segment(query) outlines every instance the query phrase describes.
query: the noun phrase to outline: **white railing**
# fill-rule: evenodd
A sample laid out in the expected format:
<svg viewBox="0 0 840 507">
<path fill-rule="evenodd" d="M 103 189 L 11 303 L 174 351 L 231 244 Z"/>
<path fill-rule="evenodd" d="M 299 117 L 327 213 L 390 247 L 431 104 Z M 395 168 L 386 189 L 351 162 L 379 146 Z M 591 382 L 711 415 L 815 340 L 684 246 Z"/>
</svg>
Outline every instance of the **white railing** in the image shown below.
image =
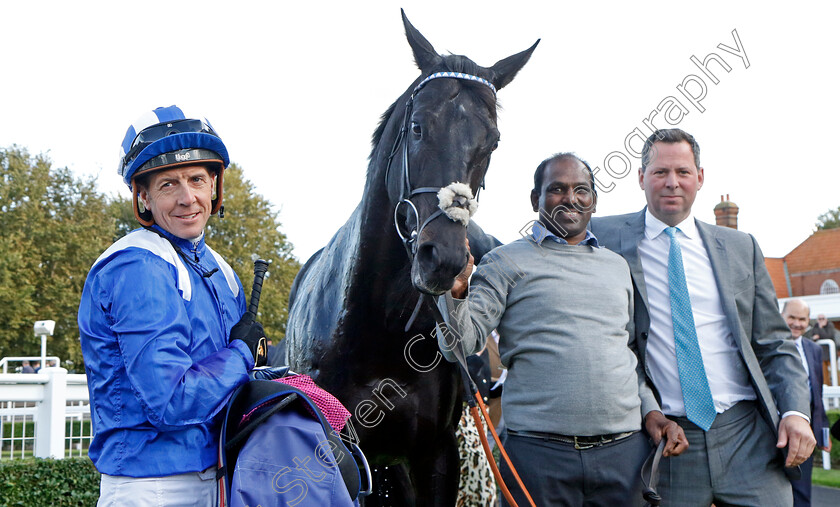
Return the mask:
<svg viewBox="0 0 840 507">
<path fill-rule="evenodd" d="M 50 367 L 41 369 L 38 374 L 0 374 L 0 459 L 28 456 L 27 447 L 37 457 L 63 459 L 66 451 L 70 457 L 84 455 L 92 437 L 90 431 L 90 410 L 86 376 L 82 374 L 68 374 L 64 368 Z M 831 358 L 832 385 L 823 386 L 823 402 L 825 407 L 840 406 L 840 388 L 837 384 L 837 374 L 833 342 L 830 342 Z M 823 468 L 830 469 L 828 453 L 823 450 Z M 28 423 L 34 422 L 34 432 L 27 434 Z M 69 425 L 69 435 L 64 433 Z M 20 435 L 16 432 L 20 426 Z"/>
<path fill-rule="evenodd" d="M 41 356 L 15 356 L 13 357 L 3 357 L 0 361 L 0 368 L 2 368 L 2 374 L 7 374 L 9 365 L 11 363 L 27 361 L 31 363 L 36 362 L 40 362 L 42 360 Z M 58 356 L 47 356 L 44 358 L 47 363 L 55 362 L 52 366 L 61 367 L 61 361 Z"/>
<path fill-rule="evenodd" d="M 64 368 L 48 367 L 35 374 L 0 374 L 0 443 L 0 459 L 8 457 L 27 457 L 30 452 L 36 457 L 61 459 L 65 457 L 65 451 L 69 449 L 69 455 L 83 455 L 91 440 L 89 399 L 86 376 L 82 374 L 68 374 Z M 34 431 L 29 435 L 27 429 L 34 422 Z M 64 433 L 69 425 L 69 435 Z"/>
<path fill-rule="evenodd" d="M 833 340 L 827 339 L 822 339 L 815 342 L 821 346 L 827 346 L 829 349 L 829 359 L 830 363 L 829 368 L 829 379 L 824 379 L 824 383 L 827 383 L 832 386 L 839 386 L 838 382 L 837 359 L 837 355 L 836 346 Z"/>
</svg>

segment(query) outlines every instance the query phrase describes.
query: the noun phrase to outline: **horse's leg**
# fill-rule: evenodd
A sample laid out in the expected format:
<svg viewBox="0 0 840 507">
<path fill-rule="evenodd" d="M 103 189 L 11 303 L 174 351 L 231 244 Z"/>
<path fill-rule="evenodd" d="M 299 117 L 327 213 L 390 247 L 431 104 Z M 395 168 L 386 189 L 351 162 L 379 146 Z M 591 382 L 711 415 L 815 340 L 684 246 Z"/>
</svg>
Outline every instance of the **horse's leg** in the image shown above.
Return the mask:
<svg viewBox="0 0 840 507">
<path fill-rule="evenodd" d="M 453 507 L 456 503 L 460 472 L 460 461 L 456 436 L 454 430 L 445 434 L 439 441 L 430 458 L 424 461 L 411 461 L 411 476 L 417 497 L 417 506 Z"/>
<path fill-rule="evenodd" d="M 394 465 L 386 467 L 377 467 L 372 472 L 374 486 L 371 495 L 362 498 L 360 502 L 361 507 L 412 507 L 425 504 L 417 504 L 408 470 L 407 465 Z"/>
</svg>

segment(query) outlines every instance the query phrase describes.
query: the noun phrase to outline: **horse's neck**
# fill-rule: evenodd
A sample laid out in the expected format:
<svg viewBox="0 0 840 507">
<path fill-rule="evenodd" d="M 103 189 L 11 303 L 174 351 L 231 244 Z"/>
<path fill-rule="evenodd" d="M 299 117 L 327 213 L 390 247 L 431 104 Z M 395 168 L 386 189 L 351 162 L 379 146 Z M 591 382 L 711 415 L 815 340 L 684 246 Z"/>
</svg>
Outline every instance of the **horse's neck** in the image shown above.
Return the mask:
<svg viewBox="0 0 840 507">
<path fill-rule="evenodd" d="M 405 291 L 411 286 L 408 277 L 410 267 L 408 255 L 395 229 L 393 219 L 394 203 L 390 202 L 385 184 L 385 166 L 388 158 L 380 157 L 371 162 L 369 169 L 364 195 L 358 209 L 360 224 L 359 236 L 353 261 L 350 289 L 348 299 L 358 302 L 355 309 L 369 317 L 373 313 L 382 313 L 385 308 L 406 297 Z"/>
<path fill-rule="evenodd" d="M 367 270 L 374 271 L 379 275 L 388 275 L 408 268 L 409 260 L 405 249 L 396 232 L 393 219 L 394 205 L 388 198 L 384 183 L 373 181 L 368 185 L 360 206 L 361 227 L 357 262 Z"/>
</svg>

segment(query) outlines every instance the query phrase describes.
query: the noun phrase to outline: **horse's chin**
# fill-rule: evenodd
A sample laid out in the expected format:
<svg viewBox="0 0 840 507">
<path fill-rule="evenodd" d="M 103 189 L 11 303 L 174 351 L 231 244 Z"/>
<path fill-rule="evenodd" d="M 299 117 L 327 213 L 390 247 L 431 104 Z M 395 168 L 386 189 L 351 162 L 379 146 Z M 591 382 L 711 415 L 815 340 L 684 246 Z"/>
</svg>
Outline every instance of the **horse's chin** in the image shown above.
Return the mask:
<svg viewBox="0 0 840 507">
<path fill-rule="evenodd" d="M 432 288 L 415 285 L 415 288 L 422 293 L 432 296 L 439 296 L 445 293 L 447 289 L 442 289 Z"/>
<path fill-rule="evenodd" d="M 416 290 L 422 293 L 433 296 L 438 296 L 450 289 L 454 283 L 454 280 L 450 279 L 444 280 L 430 280 L 418 273 L 415 272 L 418 270 L 412 269 L 412 284 Z"/>
</svg>

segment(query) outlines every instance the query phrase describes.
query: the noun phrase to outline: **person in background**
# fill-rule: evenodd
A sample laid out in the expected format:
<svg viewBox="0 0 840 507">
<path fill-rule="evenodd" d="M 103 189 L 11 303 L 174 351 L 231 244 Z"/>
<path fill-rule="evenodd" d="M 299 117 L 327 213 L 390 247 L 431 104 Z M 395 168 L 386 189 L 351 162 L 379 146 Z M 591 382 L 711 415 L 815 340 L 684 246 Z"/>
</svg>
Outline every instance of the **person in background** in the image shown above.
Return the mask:
<svg viewBox="0 0 840 507">
<path fill-rule="evenodd" d="M 30 361 L 26 360 L 22 360 L 22 368 L 21 373 L 35 373 L 35 369 L 30 365 Z"/>
<path fill-rule="evenodd" d="M 227 148 L 209 122 L 197 116 L 187 116 L 179 107 L 169 106 L 146 113 L 130 126 L 124 138 L 118 172 L 132 192 L 132 208 L 141 226 L 110 246 L 93 264 L 85 283 L 78 314 L 81 344 L 87 375 L 94 435 L 88 454 L 101 474 L 99 506 L 171 505 L 216 506 L 216 467 L 221 411 L 232 392 L 249 379 L 249 371 L 265 362 L 266 342 L 262 326 L 247 316 L 242 284 L 228 263 L 205 243 L 204 230 L 210 216 L 222 210 L 223 174 L 229 162 Z"/>
<path fill-rule="evenodd" d="M 782 316 L 785 320 L 791 332 L 790 338 L 794 341 L 801 359 L 802 364 L 808 374 L 808 382 L 810 391 L 811 417 L 811 426 L 819 448 L 826 451 L 831 451 L 831 442 L 828 436 L 828 421 L 822 399 L 823 383 L 822 352 L 820 346 L 802 337 L 808 327 L 810 310 L 808 306 L 803 300 L 795 299 L 786 301 L 782 310 Z M 813 465 L 813 455 L 800 465 L 802 472 L 801 478 L 791 481 L 795 507 L 811 506 L 811 484 Z"/>
<path fill-rule="evenodd" d="M 828 339 L 834 341 L 837 346 L 840 347 L 840 338 L 832 322 L 828 321 L 825 314 L 818 314 L 816 324 L 811 329 L 811 336 L 814 341 L 822 339 Z"/>
</svg>

